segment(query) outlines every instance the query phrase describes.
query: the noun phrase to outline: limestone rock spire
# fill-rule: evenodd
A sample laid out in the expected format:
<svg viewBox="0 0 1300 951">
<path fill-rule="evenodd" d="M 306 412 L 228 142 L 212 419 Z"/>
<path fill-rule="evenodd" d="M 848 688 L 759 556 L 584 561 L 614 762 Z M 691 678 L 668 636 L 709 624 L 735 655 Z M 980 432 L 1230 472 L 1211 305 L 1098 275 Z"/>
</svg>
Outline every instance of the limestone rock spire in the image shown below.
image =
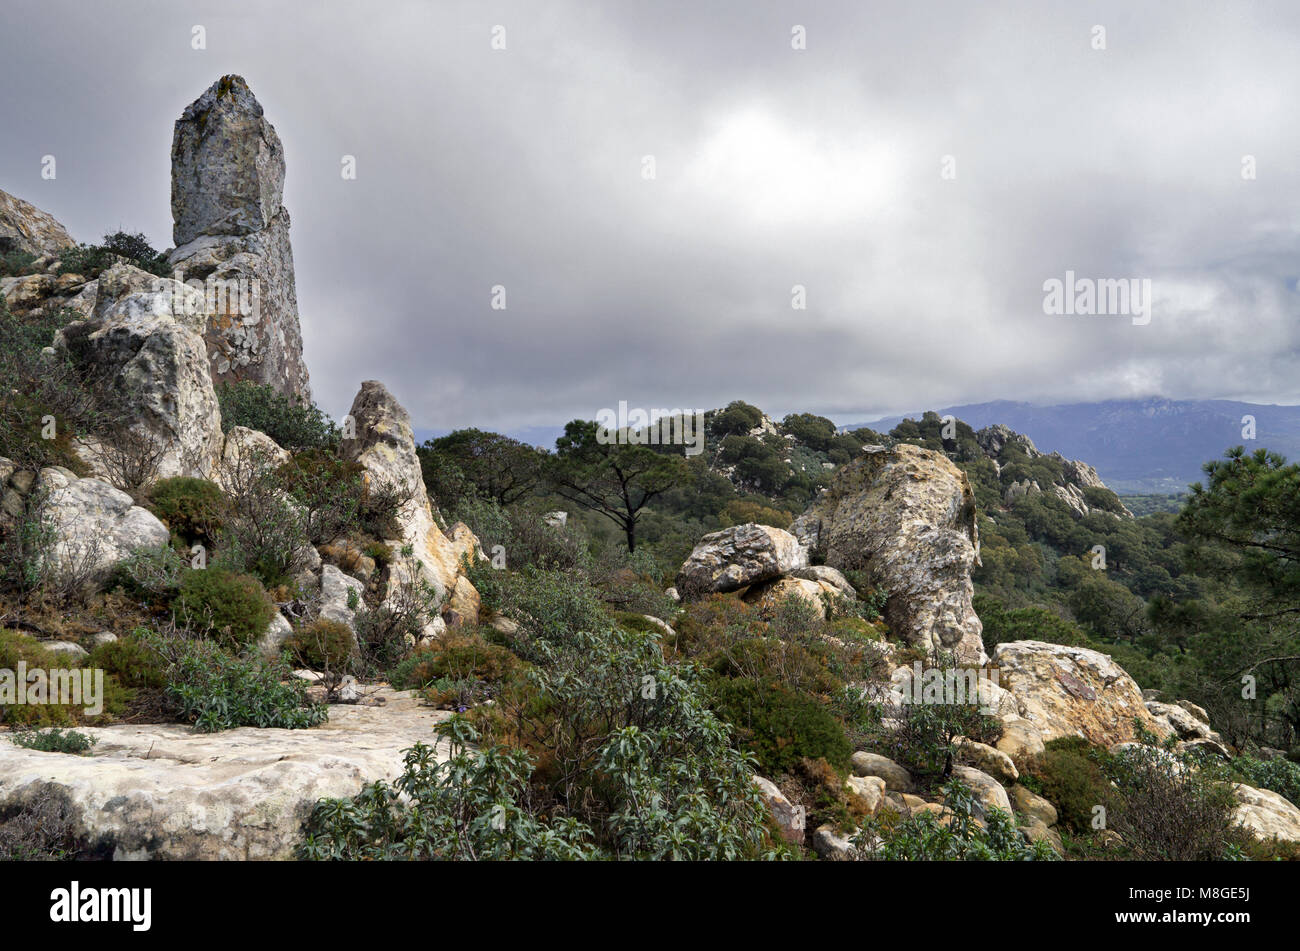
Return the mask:
<svg viewBox="0 0 1300 951">
<path fill-rule="evenodd" d="M 175 248 L 169 260 L 191 286 L 203 281 L 207 319 L 205 336 L 214 379 L 266 383 L 287 394 L 310 398 L 309 379 L 303 356 L 287 210 L 282 205 L 285 165 L 282 142 L 243 77 L 228 74 L 215 82 L 176 120 L 172 148 L 172 204 Z"/>
</svg>

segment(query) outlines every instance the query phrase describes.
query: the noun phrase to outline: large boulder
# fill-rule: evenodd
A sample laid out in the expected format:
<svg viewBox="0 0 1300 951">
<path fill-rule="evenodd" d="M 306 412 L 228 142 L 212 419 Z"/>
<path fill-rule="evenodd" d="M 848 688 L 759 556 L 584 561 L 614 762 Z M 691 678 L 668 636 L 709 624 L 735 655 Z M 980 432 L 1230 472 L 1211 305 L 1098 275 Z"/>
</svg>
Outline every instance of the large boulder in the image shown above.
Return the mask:
<svg viewBox="0 0 1300 951">
<path fill-rule="evenodd" d="M 200 318 L 192 314 L 196 291 L 168 278 L 158 278 L 123 262 L 101 273 L 93 319 L 74 322 L 55 335 L 54 346 L 91 371 L 108 398 L 117 403 L 128 426 L 120 433 L 103 433 L 84 447 L 87 460 L 98 474 L 108 475 L 102 439 L 118 443 L 117 451 L 154 453 L 157 478 L 182 475 L 210 479 L 217 468 L 224 444 L 219 407 L 209 371 Z M 134 441 L 136 449 L 121 445 L 122 441 Z"/>
<path fill-rule="evenodd" d="M 55 578 L 64 581 L 101 582 L 110 574 L 113 567 L 137 549 L 165 545 L 169 538 L 168 528 L 148 510 L 135 505 L 131 496 L 98 479 L 77 477 L 67 469 L 48 468 L 41 471 L 37 486 L 45 493 L 43 515 L 53 532 L 54 543 L 50 555 L 50 568 Z"/>
<path fill-rule="evenodd" d="M 433 505 L 424 485 L 409 414 L 378 381 L 364 381 L 349 411 L 355 435 L 342 441 L 341 452 L 344 457 L 363 466 L 366 485 L 401 487 L 408 495 L 398 517 L 400 536 L 384 542 L 397 553 L 409 544 L 413 553 L 411 558 L 399 557 L 390 565 L 386 601 L 399 597 L 402 587 L 422 579 L 433 588 L 436 606 L 441 608 L 456 591 L 462 607 L 472 600 L 476 604 L 478 595 L 464 578 L 457 593 L 461 556 L 473 550 L 464 538 L 459 545 L 443 534 L 434 518 Z M 439 616 L 424 627 L 426 636 L 435 636 L 444 627 Z"/>
<path fill-rule="evenodd" d="M 47 255 L 58 255 L 61 251 L 75 243 L 63 225 L 47 213 L 25 201 L 0 190 L 0 254 L 23 252 L 39 257 Z"/>
<path fill-rule="evenodd" d="M 1011 692 L 1020 703 L 1023 717 L 1037 729 L 1043 741 L 1078 735 L 1097 745 L 1109 747 L 1136 739 L 1135 721 L 1151 732 L 1165 738 L 1170 731 L 1148 711 L 1137 683 L 1108 655 L 1082 648 L 1034 641 L 1017 641 L 998 644 L 992 660 L 999 673 L 1000 685 Z"/>
<path fill-rule="evenodd" d="M 1274 791 L 1238 784 L 1234 790 L 1238 805 L 1235 812 L 1236 820 L 1257 837 L 1266 840 L 1275 838 L 1287 842 L 1300 842 L 1300 809 Z"/>
<path fill-rule="evenodd" d="M 748 586 L 772 580 L 808 564 L 807 553 L 791 534 L 781 529 L 755 523 L 748 523 L 703 535 L 678 572 L 676 586 L 685 598 L 710 593 L 735 591 Z"/>
<path fill-rule="evenodd" d="M 204 284 L 206 324 L 204 334 L 215 380 L 247 380 L 269 385 L 289 395 L 310 398 L 308 372 L 303 360 L 288 212 L 282 205 L 285 165 L 282 143 L 244 79 L 230 74 L 217 81 L 189 106 L 175 124 L 172 151 L 172 203 L 175 249 L 168 260 L 187 282 Z"/>
<path fill-rule="evenodd" d="M 394 780 L 403 770 L 403 751 L 420 741 L 434 746 L 433 726 L 450 715 L 424 705 L 411 692 L 377 691 L 383 705 L 334 705 L 325 724 L 304 730 L 241 728 L 210 734 L 196 733 L 183 725 L 136 725 L 78 728 L 98 741 L 87 756 L 25 750 L 0 737 L 0 812 L 24 807 L 51 795 L 67 801 L 79 833 L 94 853 L 112 859 L 203 860 L 291 859 L 301 839 L 301 827 L 319 798 L 352 796 L 367 782 Z M 439 755 L 446 756 L 446 744 L 438 743 Z"/>
<path fill-rule="evenodd" d="M 834 569 L 865 569 L 871 585 L 887 593 L 885 616 L 891 631 L 923 651 L 953 652 L 962 663 L 979 664 L 986 660 L 981 640 L 982 626 L 972 606 L 973 588 L 969 573 L 979 560 L 974 495 L 964 473 L 943 454 L 903 443 L 892 448 L 868 447 L 863 455 L 838 470 L 830 486 L 794 524 L 790 531 Z"/>
</svg>

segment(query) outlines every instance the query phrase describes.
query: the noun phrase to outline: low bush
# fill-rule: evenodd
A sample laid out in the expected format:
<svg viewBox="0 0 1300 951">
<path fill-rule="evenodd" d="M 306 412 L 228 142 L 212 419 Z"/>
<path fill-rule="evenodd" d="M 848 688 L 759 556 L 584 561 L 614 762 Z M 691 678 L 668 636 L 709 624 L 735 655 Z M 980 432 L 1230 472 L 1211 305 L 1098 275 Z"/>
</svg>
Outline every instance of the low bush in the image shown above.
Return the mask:
<svg viewBox="0 0 1300 951">
<path fill-rule="evenodd" d="M 997 719 L 982 713 L 977 705 L 953 703 L 907 703 L 904 707 L 896 730 L 881 730 L 872 747 L 907 768 L 920 785 L 932 789 L 950 779 L 955 759 L 954 741 L 959 735 L 984 744 L 994 742 L 1001 733 L 1001 724 Z"/>
<path fill-rule="evenodd" d="M 355 636 L 350 628 L 342 622 L 321 618 L 301 626 L 285 644 L 295 665 L 318 671 L 339 675 L 356 670 L 359 663 L 358 650 Z"/>
<path fill-rule="evenodd" d="M 893 815 L 887 812 L 867 820 L 852 840 L 857 859 L 900 861 L 968 861 L 975 860 L 1024 861 L 1028 860 L 1051 861 L 1058 858 L 1047 842 L 1042 840 L 1031 845 L 1026 843 L 1012 816 L 999 809 L 988 809 L 982 826 L 976 816 L 976 799 L 971 790 L 959 781 L 951 780 L 942 788 L 948 812 L 942 820 L 932 812 L 922 812 L 897 821 L 888 821 Z"/>
<path fill-rule="evenodd" d="M 1056 805 L 1060 824 L 1076 835 L 1089 834 L 1094 831 L 1095 807 L 1102 806 L 1109 814 L 1115 807 L 1117 797 L 1106 772 L 1109 755 L 1105 750 L 1095 747 L 1083 738 L 1071 737 L 1052 740 L 1046 744 L 1044 752 L 1027 759 L 1019 782 Z"/>
<path fill-rule="evenodd" d="M 34 799 L 0 813 L 0 861 L 67 861 L 85 857 L 88 843 L 79 831 L 81 824 L 66 795 L 45 792 L 37 795 Z"/>
<path fill-rule="evenodd" d="M 223 431 L 228 432 L 235 426 L 242 426 L 265 433 L 281 447 L 291 451 L 311 449 L 335 449 L 341 436 L 338 427 L 314 404 L 283 394 L 272 386 L 245 381 L 217 383 L 217 393 L 221 414 Z"/>
<path fill-rule="evenodd" d="M 148 508 L 169 527 L 174 539 L 187 547 L 197 543 L 212 548 L 224 527 L 225 495 L 218 485 L 206 480 L 187 477 L 174 477 L 157 481 L 149 489 L 146 502 Z"/>
<path fill-rule="evenodd" d="M 194 634 L 211 638 L 232 651 L 241 651 L 264 634 L 277 609 L 258 579 L 214 567 L 201 570 L 188 570 L 183 575 L 173 607 L 177 623 Z"/>
<path fill-rule="evenodd" d="M 1236 803 L 1231 784 L 1217 779 L 1209 772 L 1198 768 L 1192 758 L 1180 756 L 1158 746 L 1131 746 L 1110 757 L 1108 772 L 1117 789 L 1118 800 L 1108 815 L 1109 824 L 1133 858 L 1142 861 L 1209 861 L 1242 858 L 1250 836 L 1235 821 Z"/>
<path fill-rule="evenodd" d="M 125 593 L 133 597 L 170 601 L 179 589 L 187 567 L 185 559 L 169 544 L 153 547 L 136 549 L 114 567 L 113 583 L 122 588 Z"/>
<path fill-rule="evenodd" d="M 169 659 L 166 690 L 182 721 L 192 723 L 198 732 L 213 732 L 245 726 L 299 729 L 317 725 L 328 719 L 328 707 L 307 700 L 307 682 L 296 677 L 282 660 L 244 659 L 232 657 L 211 641 L 172 639 L 151 632 L 148 643 Z"/>
<path fill-rule="evenodd" d="M 64 730 L 60 728 L 51 728 L 46 730 L 26 730 L 13 733 L 10 738 L 14 744 L 24 748 L 46 752 L 54 752 L 78 755 L 88 751 L 98 742 L 94 737 L 72 730 Z"/>
<path fill-rule="evenodd" d="M 756 758 L 760 772 L 766 775 L 777 775 L 790 771 L 803 758 L 824 759 L 840 772 L 846 770 L 852 749 L 841 724 L 816 700 L 773 681 L 763 683 L 741 678 L 717 678 L 711 685 L 713 708 L 718 716 L 735 727 L 742 747 Z"/>
<path fill-rule="evenodd" d="M 97 714 L 86 714 L 87 703 L 82 705 L 20 702 L 16 695 L 11 699 L 0 691 L 0 724 L 23 727 L 69 727 L 82 724 L 98 724 L 106 722 L 125 709 L 129 695 L 113 675 L 107 673 L 104 680 L 103 710 Z M 74 662 L 64 655 L 49 651 L 35 638 L 0 627 L 0 671 L 17 671 L 21 662 L 30 673 L 39 670 L 44 672 L 81 669 L 87 666 L 82 662 Z M 24 685 L 13 683 L 15 689 L 24 689 Z"/>
</svg>

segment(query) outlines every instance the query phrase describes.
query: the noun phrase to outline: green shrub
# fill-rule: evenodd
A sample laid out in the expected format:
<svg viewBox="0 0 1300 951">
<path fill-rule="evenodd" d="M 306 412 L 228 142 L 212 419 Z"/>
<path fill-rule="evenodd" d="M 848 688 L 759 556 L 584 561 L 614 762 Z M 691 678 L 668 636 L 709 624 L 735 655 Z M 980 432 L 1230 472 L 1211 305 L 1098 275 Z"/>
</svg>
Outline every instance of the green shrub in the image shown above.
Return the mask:
<svg viewBox="0 0 1300 951">
<path fill-rule="evenodd" d="M 298 629 L 285 645 L 296 665 L 319 671 L 327 671 L 338 674 L 357 668 L 357 642 L 352 630 L 344 623 L 321 618 L 304 625 Z"/>
<path fill-rule="evenodd" d="M 1215 778 L 1209 771 L 1198 769 L 1193 758 L 1180 756 L 1158 746 L 1131 746 L 1110 757 L 1108 773 L 1117 788 L 1118 800 L 1107 819 L 1132 857 L 1141 861 L 1210 861 L 1241 858 L 1251 836 L 1235 822 L 1236 801 L 1231 784 Z"/>
<path fill-rule="evenodd" d="M 1265 761 L 1251 756 L 1237 756 L 1222 770 L 1226 778 L 1234 778 L 1247 785 L 1276 792 L 1295 805 L 1300 806 L 1300 765 L 1280 756 Z"/>
<path fill-rule="evenodd" d="M 886 821 L 887 812 L 868 819 L 852 840 L 856 850 L 855 858 L 894 861 L 969 861 L 974 860 L 1023 861 L 1029 860 L 1050 861 L 1058 858 L 1045 840 L 1028 845 L 1015 824 L 1013 817 L 999 809 L 988 809 L 982 826 L 976 817 L 976 799 L 971 790 L 959 781 L 952 780 L 942 789 L 949 814 L 943 822 L 932 812 L 923 812 L 896 822 Z"/>
<path fill-rule="evenodd" d="M 840 723 L 816 700 L 773 681 L 763 683 L 741 678 L 719 678 L 712 683 L 713 709 L 720 718 L 736 727 L 742 747 L 756 757 L 760 771 L 766 775 L 777 775 L 788 772 L 803 758 L 824 759 L 838 770 L 846 770 L 852 748 Z"/>
<path fill-rule="evenodd" d="M 272 386 L 245 381 L 217 383 L 217 393 L 222 419 L 223 431 L 228 432 L 235 426 L 242 426 L 265 433 L 283 448 L 292 451 L 311 449 L 335 449 L 341 436 L 338 427 L 314 404 L 281 393 Z"/>
<path fill-rule="evenodd" d="M 212 547 L 223 527 L 226 498 L 219 486 L 207 480 L 187 477 L 174 477 L 157 481 L 148 491 L 147 507 L 168 526 L 174 538 L 186 545 L 201 544 Z"/>
<path fill-rule="evenodd" d="M 77 755 L 87 752 L 98 741 L 93 737 L 76 731 L 51 728 L 47 730 L 26 730 L 13 733 L 10 737 L 13 743 L 24 748 L 46 752 L 56 752 Z"/>
<path fill-rule="evenodd" d="M 121 587 L 129 596 L 170 600 L 179 588 L 187 566 L 185 559 L 170 545 L 136 549 L 114 567 L 113 583 Z"/>
<path fill-rule="evenodd" d="M 28 252 L 13 250 L 0 253 L 0 277 L 5 277 L 29 274 L 34 272 L 32 265 L 36 260 L 36 256 Z"/>
<path fill-rule="evenodd" d="M 530 643 L 539 662 L 522 678 L 514 678 L 496 703 L 440 725 L 437 730 L 451 741 L 453 758 L 440 764 L 430 747 L 419 746 L 408 752 L 407 769 L 396 790 L 375 784 L 351 800 L 324 800 L 312 815 L 302 855 L 311 858 L 546 858 L 731 859 L 761 856 L 765 840 L 765 809 L 750 780 L 752 765 L 730 745 L 726 728 L 709 712 L 694 669 L 665 663 L 657 638 L 608 626 L 589 632 L 550 627 Z"/>
<path fill-rule="evenodd" d="M 114 676 L 105 675 L 104 682 L 103 711 L 97 715 L 86 714 L 84 705 L 60 705 L 49 703 L 0 703 L 0 723 L 16 726 L 41 727 L 53 726 L 62 727 L 106 722 L 125 709 L 128 694 Z M 84 663 L 71 661 L 67 656 L 49 651 L 37 640 L 26 635 L 0 628 L 0 671 L 17 671 L 20 663 L 24 663 L 29 671 L 39 669 L 47 671 L 80 669 L 85 667 Z"/>
<path fill-rule="evenodd" d="M 1001 733 L 1001 724 L 997 719 L 981 712 L 978 705 L 953 703 L 913 703 L 905 704 L 897 728 L 893 730 L 882 729 L 872 744 L 873 748 L 906 767 L 920 784 L 929 789 L 950 778 L 955 757 L 953 742 L 960 735 L 984 744 L 994 742 Z"/>
<path fill-rule="evenodd" d="M 166 692 L 176 706 L 181 720 L 192 723 L 198 732 L 214 732 L 244 726 L 296 729 L 307 728 L 320 724 L 328 718 L 328 707 L 308 700 L 306 682 L 293 676 L 292 671 L 279 659 L 267 661 L 257 657 L 241 659 L 230 656 L 217 645 L 207 641 L 182 640 L 170 643 L 155 633 L 149 641 L 172 659 L 167 676 Z"/>
<path fill-rule="evenodd" d="M 131 234 L 120 230 L 104 236 L 103 243 L 98 245 L 83 244 L 62 250 L 59 254 L 59 274 L 75 273 L 88 278 L 98 277 L 99 273 L 122 259 L 156 276 L 171 277 L 173 270 L 165 255 L 154 250 L 142 233 Z"/>
<path fill-rule="evenodd" d="M 574 860 L 600 857 L 592 843 L 592 829 L 574 818 L 537 816 L 529 810 L 529 783 L 533 765 L 524 751 L 503 746 L 479 746 L 479 737 L 469 725 L 455 719 L 436 728 L 452 740 L 451 756 L 443 761 L 432 747 L 420 743 L 406 752 L 404 771 L 392 788 L 382 781 L 368 786 L 352 799 L 319 800 L 308 820 L 298 858 L 306 860 Z"/>
<path fill-rule="evenodd" d="M 253 643 L 264 633 L 276 612 L 276 608 L 258 579 L 213 567 L 201 570 L 189 570 L 184 573 L 173 608 L 178 624 L 196 634 L 212 638 L 228 649 L 239 651 Z"/>
<path fill-rule="evenodd" d="M 167 666 L 165 659 L 146 640 L 140 628 L 132 634 L 97 645 L 91 652 L 85 663 L 87 667 L 102 669 L 128 689 L 157 689 L 165 686 Z"/>
<path fill-rule="evenodd" d="M 1114 809 L 1117 797 L 1106 773 L 1107 752 L 1078 737 L 1069 737 L 1048 741 L 1043 752 L 1030 759 L 1022 772 L 1021 783 L 1056 805 L 1060 823 L 1075 835 L 1092 833 L 1095 806 L 1103 806 L 1108 813 Z"/>
</svg>

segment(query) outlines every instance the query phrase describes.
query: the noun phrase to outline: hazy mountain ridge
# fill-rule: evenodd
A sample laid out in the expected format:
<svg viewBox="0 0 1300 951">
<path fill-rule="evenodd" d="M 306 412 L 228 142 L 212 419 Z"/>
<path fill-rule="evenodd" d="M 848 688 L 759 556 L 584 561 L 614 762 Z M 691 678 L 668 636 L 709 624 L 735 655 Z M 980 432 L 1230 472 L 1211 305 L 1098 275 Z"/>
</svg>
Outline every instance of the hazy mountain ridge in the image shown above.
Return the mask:
<svg viewBox="0 0 1300 951">
<path fill-rule="evenodd" d="M 1024 402 L 1000 401 L 946 407 L 935 412 L 952 415 L 977 429 L 1000 423 L 1031 438 L 1042 451 L 1058 451 L 1066 457 L 1084 459 L 1094 466 L 1109 487 L 1121 493 L 1177 493 L 1200 479 L 1202 465 L 1232 446 L 1265 447 L 1292 459 L 1300 455 L 1300 406 L 1268 405 L 1225 400 L 1174 400 L 1152 398 L 1041 406 Z M 848 425 L 849 430 L 863 425 L 882 432 L 892 428 L 905 418 L 920 418 L 921 412 Z M 1243 439 L 1244 416 L 1254 416 L 1256 439 Z"/>
</svg>

